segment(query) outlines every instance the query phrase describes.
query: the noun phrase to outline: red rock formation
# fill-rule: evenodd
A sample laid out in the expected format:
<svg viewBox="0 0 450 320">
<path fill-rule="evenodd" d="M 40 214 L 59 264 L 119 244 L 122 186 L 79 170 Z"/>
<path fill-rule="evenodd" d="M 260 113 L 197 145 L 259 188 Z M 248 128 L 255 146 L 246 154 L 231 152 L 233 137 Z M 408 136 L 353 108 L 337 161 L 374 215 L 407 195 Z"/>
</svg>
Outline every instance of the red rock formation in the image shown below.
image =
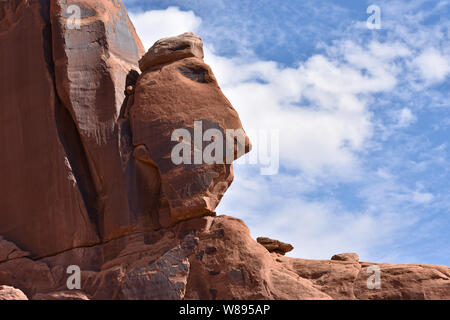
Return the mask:
<svg viewBox="0 0 450 320">
<path fill-rule="evenodd" d="M 257 237 L 257 242 L 262 245 L 270 252 L 274 252 L 279 254 L 284 255 L 288 252 L 292 251 L 294 247 L 290 244 L 289 244 L 276 240 L 264 237 L 259 237 L 258 239 Z"/>
<path fill-rule="evenodd" d="M 316 261 L 283 257 L 293 247 L 276 240 L 260 238 L 258 243 L 251 238 L 248 229 L 241 220 L 225 216 L 215 217 L 215 209 L 233 179 L 232 161 L 250 149 L 250 143 L 243 130 L 238 115 L 221 91 L 209 66 L 204 63 L 201 39 L 191 33 L 160 40 L 145 54 L 122 3 L 117 0 L 10 0 L 0 2 L 0 142 L 4 152 L 0 160 L 0 284 L 14 287 L 0 286 L 0 299 L 26 298 L 19 289 L 32 299 L 332 299 L 450 299 L 450 268 L 445 266 L 380 264 L 360 262 L 356 254 L 337 254 L 330 260 Z M 189 158 L 213 143 L 217 146 L 213 162 L 175 163 L 172 158 L 174 147 L 186 145 Z M 67 267 L 75 264 L 81 268 L 81 289 L 72 291 L 67 286 Z M 370 288 L 368 281 L 374 267 L 381 273 L 380 288 Z M 196 121 L 201 121 L 200 139 L 206 129 L 216 129 L 206 140 L 196 141 Z M 173 139 L 172 134 L 177 128 L 194 136 L 193 141 Z M 243 134 L 237 140 L 227 129 L 237 130 Z M 80 13 L 79 20 L 73 20 L 73 13 Z"/>
<path fill-rule="evenodd" d="M 99 238 L 104 241 L 131 232 L 137 227 L 145 228 L 145 212 L 131 212 L 130 207 L 135 198 L 127 189 L 126 164 L 122 161 L 118 143 L 120 134 L 118 120 L 124 103 L 127 75 L 134 70 L 139 70 L 137 61 L 145 52 L 141 43 L 135 32 L 121 1 L 59 0 L 51 2 L 51 21 L 53 36 L 53 56 L 56 87 L 61 103 L 61 113 L 65 114 L 68 124 L 61 130 L 67 134 L 66 141 L 70 163 L 77 177 L 77 182 L 82 193 L 91 223 L 95 226 Z M 70 7 L 77 6 L 81 15 L 78 29 L 70 24 Z M 68 130 L 70 125 L 74 127 L 73 134 Z M 79 150 L 73 148 L 78 144 Z"/>
<path fill-rule="evenodd" d="M 179 221 L 194 217 L 213 213 L 223 195 L 233 180 L 232 164 L 222 159 L 222 163 L 195 163 L 195 149 L 200 151 L 200 158 L 207 144 L 203 139 L 203 133 L 209 129 L 214 129 L 218 136 L 222 135 L 222 152 L 225 159 L 227 142 L 226 129 L 243 130 L 238 114 L 221 91 L 209 66 L 203 62 L 202 40 L 189 32 L 178 37 L 163 39 L 157 42 L 140 62 L 143 73 L 138 79 L 134 95 L 134 101 L 127 110 L 130 120 L 133 143 L 136 147 L 132 156 L 137 160 L 137 167 L 142 175 L 154 176 L 156 172 L 161 181 L 161 203 L 166 204 L 168 210 L 159 210 L 159 223 L 165 227 Z M 190 163 L 175 164 L 170 155 L 179 141 L 172 141 L 172 133 L 178 129 L 189 131 L 190 139 L 185 141 L 192 155 L 187 155 Z M 249 139 L 242 130 L 241 143 L 241 155 L 250 149 Z M 199 135 L 200 142 L 193 147 L 195 135 Z M 196 120 L 202 128 L 193 126 Z M 234 146 L 234 140 L 230 145 Z"/>
<path fill-rule="evenodd" d="M 197 218 L 181 222 L 173 227 L 157 231 L 150 231 L 127 236 L 97 246 L 73 249 L 55 256 L 34 261 L 27 257 L 13 259 L 0 264 L 0 283 L 20 288 L 31 299 L 226 299 L 442 299 L 450 299 L 450 267 L 416 264 L 394 264 L 336 260 L 311 260 L 291 258 L 275 253 L 269 253 L 265 247 L 252 239 L 246 226 L 241 220 L 225 216 Z M 68 292 L 66 285 L 67 278 L 66 267 L 73 264 L 79 265 L 82 271 L 81 291 Z M 370 266 L 379 266 L 381 278 L 380 289 L 369 289 L 367 283 L 372 273 L 367 271 Z"/>
<path fill-rule="evenodd" d="M 177 37 L 165 38 L 158 41 L 152 46 L 139 62 L 139 64 L 141 71 L 145 71 L 155 66 L 160 65 L 191 57 L 195 57 L 204 60 L 203 44 L 201 38 L 192 33 L 186 33 Z"/>
<path fill-rule="evenodd" d="M 0 144 L 5 151 L 0 160 L 0 234 L 36 256 L 42 256 L 59 252 L 78 246 L 91 245 L 99 242 L 99 237 L 90 219 L 79 188 L 75 186 L 68 153 L 61 138 L 61 127 L 73 125 L 64 119 L 55 86 L 52 52 L 52 30 L 49 20 L 49 1 L 37 1 L 15 0 L 0 3 Z"/>
</svg>

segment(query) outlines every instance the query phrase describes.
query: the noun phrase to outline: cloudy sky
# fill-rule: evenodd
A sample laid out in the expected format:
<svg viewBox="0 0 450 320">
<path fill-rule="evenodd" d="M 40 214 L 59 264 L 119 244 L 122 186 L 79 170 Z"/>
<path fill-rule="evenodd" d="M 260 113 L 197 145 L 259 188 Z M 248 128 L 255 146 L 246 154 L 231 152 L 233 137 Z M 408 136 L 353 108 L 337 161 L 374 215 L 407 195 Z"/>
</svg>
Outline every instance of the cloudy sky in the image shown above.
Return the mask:
<svg viewBox="0 0 450 320">
<path fill-rule="evenodd" d="M 210 64 L 224 92 L 240 114 L 244 127 L 258 147 L 267 135 L 279 133 L 279 172 L 273 175 L 262 175 L 260 169 L 268 164 L 261 158 L 258 165 L 240 164 L 235 166 L 235 180 L 216 212 L 242 218 L 250 228 L 253 237 L 268 236 L 293 244 L 295 248 L 290 256 L 328 260 L 334 253 L 357 252 L 362 260 L 378 262 L 413 262 L 450 265 L 450 97 L 450 1 L 397 1 L 243 0 L 124 0 L 146 49 L 160 38 L 192 31 L 203 37 L 206 52 L 205 61 Z M 369 29 L 366 22 L 370 15 L 366 9 L 373 4 L 378 5 L 381 13 L 381 29 Z"/>
</svg>

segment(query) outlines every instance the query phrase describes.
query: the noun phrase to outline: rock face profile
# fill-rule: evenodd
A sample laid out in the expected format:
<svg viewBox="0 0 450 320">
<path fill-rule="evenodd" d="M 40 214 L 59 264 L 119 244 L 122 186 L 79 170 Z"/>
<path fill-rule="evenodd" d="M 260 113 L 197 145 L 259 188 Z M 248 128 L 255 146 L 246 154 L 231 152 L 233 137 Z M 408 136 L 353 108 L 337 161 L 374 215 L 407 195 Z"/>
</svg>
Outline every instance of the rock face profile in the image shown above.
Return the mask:
<svg viewBox="0 0 450 320">
<path fill-rule="evenodd" d="M 128 107 L 125 117 L 129 118 L 134 148 L 133 156 L 138 165 L 139 175 L 152 175 L 156 168 L 161 184 L 160 197 L 159 225 L 165 226 L 190 218 L 213 213 L 223 195 L 233 180 L 232 161 L 226 161 L 226 146 L 234 137 L 227 135 L 231 130 L 238 133 L 236 146 L 241 155 L 250 149 L 250 142 L 244 131 L 237 113 L 222 92 L 209 66 L 203 62 L 202 39 L 191 33 L 186 33 L 177 37 L 159 40 L 140 61 L 142 73 L 137 81 L 132 103 Z M 213 133 L 209 140 L 216 136 L 215 143 L 220 143 L 223 156 L 215 163 L 206 163 L 203 158 L 197 163 L 198 150 L 200 158 L 204 157 L 203 151 L 207 145 L 203 140 L 208 131 Z M 178 138 L 183 138 L 190 153 L 185 162 L 180 164 L 173 161 L 172 152 L 180 142 Z M 184 132 L 186 136 L 174 136 L 176 130 Z M 233 152 L 234 157 L 234 140 L 232 140 Z"/>
<path fill-rule="evenodd" d="M 0 2 L 0 142 L 4 152 L 0 158 L 0 299 L 69 300 L 109 299 L 450 299 L 450 267 L 444 266 L 361 262 L 356 254 L 337 254 L 330 260 L 305 260 L 283 256 L 293 249 L 291 245 L 267 238 L 252 239 L 243 221 L 227 216 L 216 216 L 215 209 L 233 180 L 232 161 L 250 151 L 251 145 L 236 111 L 222 92 L 211 69 L 203 60 L 203 44 L 199 36 L 189 33 L 160 40 L 146 53 L 120 0 L 9 0 Z M 69 265 L 79 267 L 79 286 L 70 287 Z M 381 274 L 380 283 L 370 283 L 374 270 Z"/>
</svg>

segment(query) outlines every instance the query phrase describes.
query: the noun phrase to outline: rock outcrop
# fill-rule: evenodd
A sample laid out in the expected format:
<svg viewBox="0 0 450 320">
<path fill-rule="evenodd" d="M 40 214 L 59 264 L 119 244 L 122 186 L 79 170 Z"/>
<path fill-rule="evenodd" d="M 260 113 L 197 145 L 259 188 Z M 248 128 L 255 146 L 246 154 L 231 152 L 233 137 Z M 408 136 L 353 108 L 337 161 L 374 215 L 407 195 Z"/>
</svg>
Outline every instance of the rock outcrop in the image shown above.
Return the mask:
<svg viewBox="0 0 450 320">
<path fill-rule="evenodd" d="M 354 261 L 358 262 L 359 260 L 359 255 L 355 253 L 344 253 L 340 254 L 337 254 L 332 256 L 331 260 L 342 261 Z"/>
<path fill-rule="evenodd" d="M 0 300 L 28 300 L 27 296 L 20 290 L 9 286 L 0 285 Z"/>
<path fill-rule="evenodd" d="M 142 58 L 139 62 L 140 68 L 143 72 L 155 66 L 187 58 L 194 57 L 203 60 L 204 56 L 202 39 L 200 37 L 192 33 L 188 32 L 176 37 L 166 38 L 160 40 L 155 43 Z"/>
<path fill-rule="evenodd" d="M 270 252 L 274 252 L 279 254 L 284 255 L 288 252 L 292 251 L 294 249 L 292 245 L 290 244 L 285 243 L 278 240 L 271 239 L 266 237 L 257 237 L 257 242 L 262 245 Z"/>
<path fill-rule="evenodd" d="M 450 299 L 450 268 L 445 266 L 414 264 L 396 264 L 335 260 L 310 260 L 286 257 L 268 250 L 251 238 L 248 229 L 241 220 L 226 216 L 206 216 L 183 221 L 170 228 L 130 235 L 96 246 L 72 249 L 61 254 L 36 261 L 26 257 L 15 259 L 0 263 L 0 283 L 15 286 L 34 299 L 237 299 Z M 69 265 L 78 265 L 81 269 L 81 290 L 68 291 L 66 284 L 69 275 L 65 272 Z M 369 286 L 374 267 L 380 272 L 380 288 Z"/>
<path fill-rule="evenodd" d="M 203 145 L 203 131 L 213 128 L 221 134 L 227 129 L 241 130 L 242 142 L 238 147 L 240 156 L 250 148 L 237 113 L 222 93 L 210 69 L 203 61 L 202 40 L 197 36 L 189 33 L 178 37 L 161 40 L 140 60 L 144 73 L 139 77 L 139 60 L 145 52 L 121 2 L 116 0 L 96 1 L 88 0 L 24 1 L 0 2 L 3 15 L 0 25 L 1 106 L 0 123 L 5 123 L 0 140 L 9 155 L 1 158 L 2 174 L 2 194 L 5 200 L 0 202 L 0 234 L 13 241 L 37 258 L 56 254 L 72 248 L 98 244 L 135 232 L 159 229 L 191 217 L 212 214 L 233 179 L 231 163 L 236 157 L 222 163 L 175 165 L 170 156 L 176 142 L 170 139 L 174 129 L 194 129 L 194 120 L 203 121 L 199 139 Z"/>
<path fill-rule="evenodd" d="M 191 33 L 160 40 L 146 54 L 120 0 L 9 0 L 0 2 L 0 143 L 4 151 L 0 159 L 0 286 L 0 299 L 71 300 L 104 299 L 450 299 L 450 268 L 445 266 L 383 264 L 360 262 L 356 254 L 337 254 L 330 260 L 315 261 L 285 257 L 291 245 L 267 238 L 252 239 L 242 220 L 226 216 L 216 216 L 215 209 L 233 179 L 233 161 L 250 150 L 251 146 L 236 112 L 222 92 L 211 69 L 203 60 L 202 39 Z M 68 266 L 79 266 L 80 287 L 70 291 L 68 285 Z M 371 276 L 373 269 L 382 276 L 374 285 Z"/>
<path fill-rule="evenodd" d="M 67 121 L 60 118 L 61 107 L 56 90 L 52 48 L 52 31 L 50 23 L 50 1 L 13 0 L 0 2 L 0 145 L 7 151 L 0 159 L 0 195 L 0 234 L 36 256 L 54 254 L 81 245 L 91 245 L 99 242 L 99 238 L 90 220 L 80 189 L 75 185 L 76 181 L 70 168 L 69 156 L 60 137 L 62 126 L 67 126 L 75 131 L 74 122 L 64 125 Z M 76 150 L 79 157 L 81 150 Z"/>
<path fill-rule="evenodd" d="M 181 220 L 213 213 L 223 195 L 233 180 L 233 172 L 231 162 L 250 150 L 250 142 L 243 129 L 238 114 L 221 91 L 210 67 L 203 62 L 202 40 L 197 36 L 188 33 L 174 38 L 169 38 L 158 41 L 140 61 L 143 72 L 137 81 L 132 103 L 130 103 L 125 113 L 129 118 L 134 147 L 133 157 L 137 163 L 136 168 L 141 176 L 157 176 L 160 180 L 160 196 L 159 225 L 168 226 Z M 213 141 L 218 147 L 216 159 L 208 163 L 205 158 L 207 147 Z M 181 163 L 174 162 L 173 153 L 177 145 L 184 145 L 186 148 L 182 157 L 185 161 Z M 155 194 L 156 190 L 147 189 L 141 192 Z M 213 135 L 206 138 L 209 131 Z M 182 136 L 177 135 L 178 131 Z"/>
</svg>

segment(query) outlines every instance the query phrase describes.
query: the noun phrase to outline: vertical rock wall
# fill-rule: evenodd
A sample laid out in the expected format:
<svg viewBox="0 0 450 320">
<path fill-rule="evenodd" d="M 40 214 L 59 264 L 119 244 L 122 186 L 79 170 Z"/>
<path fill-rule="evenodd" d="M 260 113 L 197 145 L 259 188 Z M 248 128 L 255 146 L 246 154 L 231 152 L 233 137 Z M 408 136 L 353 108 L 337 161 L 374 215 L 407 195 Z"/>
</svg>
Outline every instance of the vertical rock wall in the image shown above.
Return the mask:
<svg viewBox="0 0 450 320">
<path fill-rule="evenodd" d="M 99 241 L 98 234 L 91 223 L 69 161 L 67 152 L 60 138 L 57 120 L 60 102 L 55 91 L 54 72 L 52 57 L 52 32 L 49 17 L 49 1 L 37 1 L 15 0 L 0 3 L 0 145 L 3 151 L 0 157 L 0 234 L 32 252 L 37 256 L 47 255 L 69 249 L 76 246 L 90 245 Z"/>
</svg>

